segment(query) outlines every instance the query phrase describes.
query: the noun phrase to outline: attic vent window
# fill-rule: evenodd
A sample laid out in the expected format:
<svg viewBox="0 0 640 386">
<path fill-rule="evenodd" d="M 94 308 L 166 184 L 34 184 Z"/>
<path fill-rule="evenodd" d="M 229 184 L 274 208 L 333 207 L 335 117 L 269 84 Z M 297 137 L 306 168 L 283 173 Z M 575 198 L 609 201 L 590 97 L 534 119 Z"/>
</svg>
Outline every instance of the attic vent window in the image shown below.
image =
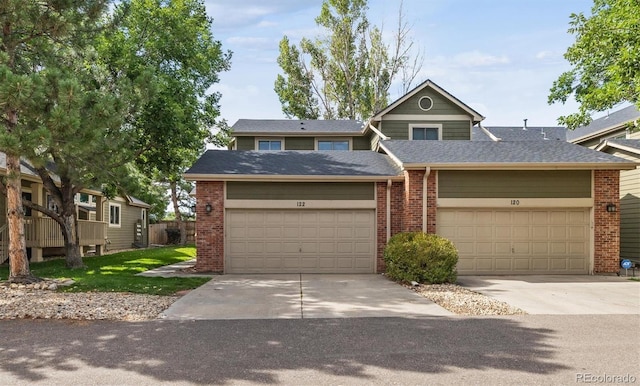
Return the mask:
<svg viewBox="0 0 640 386">
<path fill-rule="evenodd" d="M 429 111 L 433 106 L 433 100 L 428 96 L 424 96 L 419 99 L 418 104 L 419 108 L 424 111 Z"/>
</svg>

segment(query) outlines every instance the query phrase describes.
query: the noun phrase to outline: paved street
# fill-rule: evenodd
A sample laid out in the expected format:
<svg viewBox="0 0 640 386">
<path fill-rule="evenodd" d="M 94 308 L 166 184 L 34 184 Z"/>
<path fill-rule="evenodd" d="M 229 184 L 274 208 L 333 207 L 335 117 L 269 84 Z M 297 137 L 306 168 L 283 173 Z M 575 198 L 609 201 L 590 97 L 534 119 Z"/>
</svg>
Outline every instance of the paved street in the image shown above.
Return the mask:
<svg viewBox="0 0 640 386">
<path fill-rule="evenodd" d="M 19 385 L 74 385 L 78 384 L 143 385 L 169 384 L 180 385 L 216 384 L 340 384 L 344 385 L 359 384 L 574 384 L 578 377 L 629 376 L 640 382 L 637 364 L 640 357 L 640 315 L 527 315 L 516 317 L 474 317 L 440 316 L 413 318 L 291 319 L 275 320 L 155 321 L 142 323 L 26 320 L 0 320 L 0 379 L 2 384 Z"/>
</svg>

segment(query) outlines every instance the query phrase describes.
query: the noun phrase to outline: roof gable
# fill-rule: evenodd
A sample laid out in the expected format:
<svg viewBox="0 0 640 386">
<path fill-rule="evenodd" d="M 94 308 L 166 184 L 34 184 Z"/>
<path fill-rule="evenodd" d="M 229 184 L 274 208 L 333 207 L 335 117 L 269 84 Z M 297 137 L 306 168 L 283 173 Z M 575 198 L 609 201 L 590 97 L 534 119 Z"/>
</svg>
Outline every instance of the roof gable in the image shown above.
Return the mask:
<svg viewBox="0 0 640 386">
<path fill-rule="evenodd" d="M 403 96 L 396 100 L 380 111 L 374 114 L 372 121 L 380 121 L 384 115 L 391 113 L 405 103 L 413 103 L 417 104 L 420 99 L 423 95 L 431 98 L 435 98 L 439 101 L 445 101 L 450 105 L 462 113 L 467 114 L 476 123 L 481 121 L 485 118 L 476 111 L 442 88 L 430 80 L 427 80 Z M 434 100 L 434 105 L 436 104 L 436 100 Z"/>
</svg>

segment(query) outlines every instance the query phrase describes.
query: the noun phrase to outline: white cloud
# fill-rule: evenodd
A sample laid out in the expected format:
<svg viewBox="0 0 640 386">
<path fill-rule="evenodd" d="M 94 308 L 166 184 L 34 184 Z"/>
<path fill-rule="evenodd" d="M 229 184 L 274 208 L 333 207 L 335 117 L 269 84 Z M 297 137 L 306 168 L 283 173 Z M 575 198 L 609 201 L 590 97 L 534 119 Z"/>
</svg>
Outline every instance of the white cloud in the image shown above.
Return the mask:
<svg viewBox="0 0 640 386">
<path fill-rule="evenodd" d="M 258 28 L 268 28 L 278 26 L 279 24 L 275 22 L 263 20 L 264 21 L 259 22 L 257 25 Z"/>
<path fill-rule="evenodd" d="M 458 66 L 465 67 L 481 67 L 499 65 L 510 64 L 510 59 L 505 55 L 498 56 L 480 52 L 476 50 L 473 51 L 460 53 L 454 56 L 453 60 Z"/>
<path fill-rule="evenodd" d="M 272 45 L 275 42 L 277 45 L 277 42 L 272 39 L 263 37 L 249 37 L 235 36 L 227 39 L 226 42 L 233 45 L 246 47 L 251 48 L 261 48 Z"/>
<path fill-rule="evenodd" d="M 547 58 L 555 56 L 555 53 L 552 51 L 540 51 L 535 55 L 536 59 L 542 60 Z"/>
</svg>

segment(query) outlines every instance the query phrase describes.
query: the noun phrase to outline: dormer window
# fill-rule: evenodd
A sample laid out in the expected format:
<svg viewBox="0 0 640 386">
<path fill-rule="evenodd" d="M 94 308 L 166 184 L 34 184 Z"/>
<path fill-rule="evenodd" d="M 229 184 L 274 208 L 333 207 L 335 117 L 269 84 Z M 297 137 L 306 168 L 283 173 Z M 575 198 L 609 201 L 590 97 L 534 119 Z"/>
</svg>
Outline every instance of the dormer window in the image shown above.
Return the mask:
<svg viewBox="0 0 640 386">
<path fill-rule="evenodd" d="M 261 139 L 257 140 L 257 150 L 264 151 L 278 151 L 283 149 L 282 143 L 283 141 L 280 139 Z"/>
<path fill-rule="evenodd" d="M 409 140 L 441 140 L 442 125 L 430 124 L 410 124 L 409 127 Z"/>
</svg>

